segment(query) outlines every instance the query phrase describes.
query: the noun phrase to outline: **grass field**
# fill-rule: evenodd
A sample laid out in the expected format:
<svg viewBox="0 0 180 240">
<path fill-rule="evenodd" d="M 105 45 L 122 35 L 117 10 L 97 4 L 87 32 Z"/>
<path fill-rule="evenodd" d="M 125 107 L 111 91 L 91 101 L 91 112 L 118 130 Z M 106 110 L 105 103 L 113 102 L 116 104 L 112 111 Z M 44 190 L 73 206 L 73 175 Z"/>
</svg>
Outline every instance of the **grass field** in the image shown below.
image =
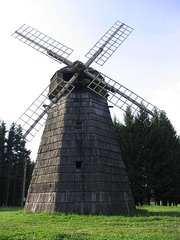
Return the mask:
<svg viewBox="0 0 180 240">
<path fill-rule="evenodd" d="M 175 239 L 180 240 L 180 206 L 176 207 L 170 207 L 156 206 L 152 205 L 147 207 L 138 207 L 136 211 L 132 213 L 115 216 L 111 216 L 79 215 L 71 214 L 67 215 L 60 213 L 31 213 L 19 208 L 0 208 L 0 240 L 15 240 L 19 239 L 28 240 L 37 239 L 46 240 L 71 239 L 76 240 L 87 239 L 91 240 L 96 239 L 100 240 L 125 239 L 168 239 L 170 240 Z"/>
</svg>

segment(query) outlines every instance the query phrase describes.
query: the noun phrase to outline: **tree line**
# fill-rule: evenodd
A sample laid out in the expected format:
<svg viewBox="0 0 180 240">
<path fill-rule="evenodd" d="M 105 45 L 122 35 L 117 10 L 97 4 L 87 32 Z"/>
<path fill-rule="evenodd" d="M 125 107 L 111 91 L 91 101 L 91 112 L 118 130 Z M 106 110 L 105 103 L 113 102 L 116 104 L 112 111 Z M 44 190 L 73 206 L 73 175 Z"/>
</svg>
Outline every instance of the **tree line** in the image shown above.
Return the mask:
<svg viewBox="0 0 180 240">
<path fill-rule="evenodd" d="M 165 112 L 155 113 L 154 117 L 150 118 L 149 115 L 142 110 L 137 115 L 133 115 L 131 109 L 127 108 L 124 118 L 124 123 L 121 123 L 115 116 L 114 121 L 114 125 L 116 130 L 124 161 L 126 166 L 129 179 L 135 202 L 136 205 L 150 204 L 152 201 L 159 205 L 172 205 L 170 204 L 176 205 L 180 203 L 180 139 L 170 121 L 167 117 Z"/>
<path fill-rule="evenodd" d="M 9 130 L 8 130 L 4 121 L 0 121 L 0 206 L 21 206 L 23 202 L 23 188 L 25 185 L 24 189 L 26 193 L 30 181 L 31 175 L 34 165 L 34 164 L 30 159 L 30 151 L 26 147 L 26 143 L 22 136 L 22 132 L 21 128 L 12 123 Z M 24 183 L 24 171 L 26 167 L 26 180 Z"/>
<path fill-rule="evenodd" d="M 149 115 L 142 110 L 137 115 L 133 115 L 130 108 L 127 108 L 124 118 L 124 123 L 121 123 L 115 116 L 114 120 L 114 124 L 121 149 L 123 158 L 127 169 L 127 172 L 136 205 L 150 204 L 152 201 L 158 204 L 169 205 L 174 204 L 176 205 L 180 203 L 180 190 L 179 186 L 180 182 L 180 138 L 177 134 L 170 121 L 164 112 L 158 113 L 155 112 L 155 117 L 150 118 Z M 8 131 L 5 122 L 0 121 L 0 206 L 21 206 L 22 202 L 24 178 L 24 171 L 26 167 L 25 195 L 26 195 L 34 165 L 30 158 L 30 152 L 26 147 L 26 143 L 22 136 L 22 129 L 13 123 Z"/>
</svg>

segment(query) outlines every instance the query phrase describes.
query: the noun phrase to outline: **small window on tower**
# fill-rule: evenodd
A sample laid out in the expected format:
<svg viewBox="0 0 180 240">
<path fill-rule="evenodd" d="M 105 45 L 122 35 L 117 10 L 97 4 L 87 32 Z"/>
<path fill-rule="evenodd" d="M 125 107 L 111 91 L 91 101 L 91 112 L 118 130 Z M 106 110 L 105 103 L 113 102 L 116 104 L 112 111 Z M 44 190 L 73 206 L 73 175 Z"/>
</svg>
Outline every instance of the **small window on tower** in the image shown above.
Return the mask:
<svg viewBox="0 0 180 240">
<path fill-rule="evenodd" d="M 82 162 L 75 162 L 76 166 L 76 169 L 81 169 L 82 165 Z"/>
<path fill-rule="evenodd" d="M 77 121 L 76 124 L 76 129 L 82 129 L 82 121 Z"/>
</svg>

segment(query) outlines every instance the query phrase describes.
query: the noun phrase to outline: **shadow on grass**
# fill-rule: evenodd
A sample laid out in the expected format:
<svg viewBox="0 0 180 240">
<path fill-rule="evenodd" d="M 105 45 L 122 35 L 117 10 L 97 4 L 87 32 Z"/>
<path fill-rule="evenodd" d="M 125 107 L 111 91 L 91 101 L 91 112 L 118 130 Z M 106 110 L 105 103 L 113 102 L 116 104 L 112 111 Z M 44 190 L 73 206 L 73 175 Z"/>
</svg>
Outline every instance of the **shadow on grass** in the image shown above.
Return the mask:
<svg viewBox="0 0 180 240">
<path fill-rule="evenodd" d="M 0 212 L 5 212 L 12 211 L 16 211 L 23 210 L 23 208 L 17 207 L 0 207 Z"/>
<path fill-rule="evenodd" d="M 131 217 L 140 217 L 147 216 L 145 217 L 156 216 L 163 216 L 176 217 L 180 217 L 180 211 L 163 211 L 163 208 L 162 211 L 153 211 L 145 209 L 136 209 L 136 210 L 126 213 L 118 214 L 114 214 L 108 216 L 116 216 Z M 20 207 L 0 207 L 0 212 L 7 212 L 24 211 L 24 209 Z M 66 215 L 66 214 L 59 212 L 52 212 L 48 214 L 55 214 L 62 215 L 60 214 Z M 99 215 L 94 215 L 88 214 L 91 216 L 97 216 Z M 109 215 L 101 215 L 101 214 L 98 216 L 107 216 Z M 28 211 L 27 211 L 27 213 L 32 213 Z M 69 215 L 68 213 L 67 215 Z M 86 216 L 88 216 L 87 214 Z"/>
<path fill-rule="evenodd" d="M 176 217 L 180 217 L 180 212 L 176 211 L 163 211 L 163 208 L 162 211 L 151 211 L 144 209 L 138 209 L 136 210 L 135 210 L 126 214 L 122 214 L 122 216 L 127 217 L 134 217 L 143 216 L 141 217 L 145 216 L 147 217 L 154 216 L 163 216 Z"/>
</svg>

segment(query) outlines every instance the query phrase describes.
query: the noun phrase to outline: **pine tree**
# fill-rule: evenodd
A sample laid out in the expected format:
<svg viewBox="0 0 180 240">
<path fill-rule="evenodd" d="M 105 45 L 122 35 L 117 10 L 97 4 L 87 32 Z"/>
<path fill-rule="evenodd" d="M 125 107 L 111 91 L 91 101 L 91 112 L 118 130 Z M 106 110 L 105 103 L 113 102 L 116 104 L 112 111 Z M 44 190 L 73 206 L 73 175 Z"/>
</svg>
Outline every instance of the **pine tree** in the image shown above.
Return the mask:
<svg viewBox="0 0 180 240">
<path fill-rule="evenodd" d="M 0 121 L 0 206 L 4 204 L 5 200 L 5 197 L 3 193 L 5 192 L 5 183 L 6 179 L 5 166 L 5 155 L 6 139 L 6 126 L 4 122 L 2 121 Z"/>
<path fill-rule="evenodd" d="M 176 132 L 173 127 L 170 121 L 166 116 L 165 112 L 161 112 L 161 113 L 157 118 L 152 120 L 153 123 L 151 131 L 150 140 L 153 144 L 152 145 L 151 153 L 152 157 L 151 168 L 152 166 L 151 183 L 154 194 L 155 200 L 159 205 L 161 201 L 163 205 L 167 205 L 168 202 L 172 202 L 175 194 L 175 182 L 179 175 L 178 173 L 180 165 L 179 144 L 179 138 L 176 134 Z"/>
<path fill-rule="evenodd" d="M 162 203 L 163 205 L 172 204 L 176 204 L 180 202 L 180 190 L 179 186 L 180 178 L 180 140 L 170 121 L 164 112 L 159 113 L 154 112 L 155 117 L 149 118 L 148 114 L 141 110 L 138 115 L 134 116 L 133 115 L 130 108 L 128 108 L 124 117 L 124 124 L 121 124 L 117 119 L 114 119 L 114 123 L 117 133 L 124 160 L 127 167 L 128 174 L 136 205 L 149 204 L 152 199 L 158 204 Z"/>
<path fill-rule="evenodd" d="M 26 161 L 27 165 L 26 191 L 27 193 L 27 188 L 29 184 L 31 175 L 33 168 L 34 164 L 30 160 L 30 151 L 26 149 L 26 143 L 22 136 L 22 132 L 21 127 L 17 127 L 13 122 L 8 132 L 6 129 L 5 124 L 2 123 L 0 129 L 0 178 L 1 182 L 0 193 L 1 197 L 0 202 L 1 205 L 6 205 L 21 206 L 22 200 L 22 196 L 23 180 L 25 163 Z"/>
</svg>

